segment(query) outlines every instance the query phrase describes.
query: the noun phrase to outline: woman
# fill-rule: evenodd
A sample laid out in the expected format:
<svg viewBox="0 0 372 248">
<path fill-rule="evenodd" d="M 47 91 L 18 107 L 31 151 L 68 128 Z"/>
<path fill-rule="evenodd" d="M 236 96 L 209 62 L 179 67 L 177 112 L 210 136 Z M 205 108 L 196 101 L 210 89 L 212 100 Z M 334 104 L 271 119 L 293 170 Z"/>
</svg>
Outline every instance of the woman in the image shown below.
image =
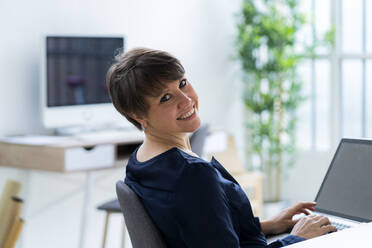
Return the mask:
<svg viewBox="0 0 372 248">
<path fill-rule="evenodd" d="M 308 214 L 308 210 L 314 210 L 315 203 L 305 202 L 284 210 L 273 219 L 261 222 L 253 215 L 250 203 L 240 186 L 228 172 L 214 158 L 209 162 L 200 158 L 191 151 L 188 134 L 198 129 L 200 125 L 198 113 L 198 96 L 191 84 L 184 76 L 184 68 L 178 60 L 166 52 L 148 49 L 134 49 L 120 57 L 116 63 L 112 65 L 107 74 L 107 83 L 111 99 L 116 109 L 139 129 L 144 131 L 145 137 L 143 144 L 133 152 L 127 165 L 125 182 L 142 200 L 147 211 L 162 234 L 169 247 L 280 247 L 324 234 L 335 230 L 326 217 L 307 216 L 297 221 L 291 220 L 294 215 L 300 213 Z M 282 233 L 292 228 L 291 235 L 267 245 L 265 235 Z"/>
</svg>

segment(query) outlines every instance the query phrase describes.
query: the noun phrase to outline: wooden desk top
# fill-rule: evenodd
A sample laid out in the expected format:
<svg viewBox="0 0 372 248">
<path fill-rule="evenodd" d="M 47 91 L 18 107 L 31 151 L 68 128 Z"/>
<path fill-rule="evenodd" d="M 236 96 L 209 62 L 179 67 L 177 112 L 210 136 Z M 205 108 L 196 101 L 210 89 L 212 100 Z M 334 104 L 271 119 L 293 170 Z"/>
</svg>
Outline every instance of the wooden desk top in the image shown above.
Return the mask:
<svg viewBox="0 0 372 248">
<path fill-rule="evenodd" d="M 139 135 L 133 135 L 124 139 L 120 137 L 106 139 L 92 140 L 87 141 L 77 137 L 68 137 L 54 143 L 42 145 L 35 145 L 26 143 L 6 141 L 0 141 L 0 166 L 12 167 L 26 169 L 32 169 L 63 172 L 92 170 L 101 169 L 116 166 L 125 162 L 136 147 L 143 142 L 143 136 Z"/>
</svg>

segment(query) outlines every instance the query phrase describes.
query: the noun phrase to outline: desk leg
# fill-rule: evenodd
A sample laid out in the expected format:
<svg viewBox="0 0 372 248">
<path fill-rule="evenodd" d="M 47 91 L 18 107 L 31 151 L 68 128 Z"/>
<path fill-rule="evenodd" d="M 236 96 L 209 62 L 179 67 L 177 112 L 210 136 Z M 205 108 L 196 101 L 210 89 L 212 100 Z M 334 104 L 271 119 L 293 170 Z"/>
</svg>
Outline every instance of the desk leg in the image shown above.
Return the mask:
<svg viewBox="0 0 372 248">
<path fill-rule="evenodd" d="M 86 232 L 86 228 L 88 227 L 88 218 L 90 211 L 89 211 L 91 195 L 92 188 L 94 179 L 93 178 L 93 172 L 89 171 L 88 171 L 86 176 L 85 189 L 83 206 L 82 213 L 81 224 L 80 231 L 79 244 L 79 248 L 84 248 Z"/>
</svg>

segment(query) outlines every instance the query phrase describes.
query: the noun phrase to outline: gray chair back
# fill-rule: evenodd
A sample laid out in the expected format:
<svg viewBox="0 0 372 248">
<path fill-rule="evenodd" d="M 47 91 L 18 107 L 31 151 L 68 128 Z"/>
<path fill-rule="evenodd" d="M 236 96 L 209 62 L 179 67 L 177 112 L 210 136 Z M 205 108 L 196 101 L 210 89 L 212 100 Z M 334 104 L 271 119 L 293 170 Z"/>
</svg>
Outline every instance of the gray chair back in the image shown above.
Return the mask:
<svg viewBox="0 0 372 248">
<path fill-rule="evenodd" d="M 206 122 L 206 124 L 202 124 L 191 136 L 190 139 L 190 143 L 192 151 L 198 155 L 200 157 L 202 157 L 203 156 L 204 146 L 206 139 L 209 134 L 209 126 Z"/>
<path fill-rule="evenodd" d="M 116 184 L 116 191 L 117 195 L 124 218 L 132 244 L 133 248 L 167 248 L 166 244 L 161 234 L 155 225 L 146 211 L 141 201 L 138 197 L 124 182 L 120 180 Z"/>
</svg>

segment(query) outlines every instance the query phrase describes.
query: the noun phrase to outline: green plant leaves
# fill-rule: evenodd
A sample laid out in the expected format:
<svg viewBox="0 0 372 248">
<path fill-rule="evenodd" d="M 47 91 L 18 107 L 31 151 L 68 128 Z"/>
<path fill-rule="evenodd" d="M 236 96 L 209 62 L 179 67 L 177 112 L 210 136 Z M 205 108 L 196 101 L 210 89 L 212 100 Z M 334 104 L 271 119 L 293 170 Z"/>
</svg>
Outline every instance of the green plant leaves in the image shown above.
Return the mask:
<svg viewBox="0 0 372 248">
<path fill-rule="evenodd" d="M 302 82 L 297 73 L 297 65 L 309 54 L 305 51 L 301 53 L 295 51 L 296 35 L 305 22 L 304 14 L 298 12 L 297 0 L 280 1 L 276 0 L 263 0 L 259 1 L 249 0 L 244 0 L 237 27 L 238 31 L 236 46 L 244 74 L 244 90 L 243 97 L 245 106 L 249 110 L 251 118 L 246 123 L 253 152 L 262 158 L 261 166 L 268 166 L 281 167 L 283 154 L 292 154 L 295 150 L 295 137 L 296 119 L 295 112 L 300 103 L 306 98 L 301 95 Z M 260 1 L 260 6 L 255 4 Z"/>
<path fill-rule="evenodd" d="M 311 45 L 300 44 L 297 39 L 300 32 L 308 24 L 304 14 L 299 11 L 298 4 L 300 0 L 243 0 L 241 10 L 238 15 L 236 47 L 241 66 L 244 73 L 243 78 L 244 87 L 243 98 L 245 106 L 249 113 L 249 117 L 246 121 L 247 132 L 251 146 L 251 153 L 260 160 L 260 167 L 263 171 L 264 167 L 277 168 L 279 174 L 285 157 L 286 165 L 290 166 L 294 163 L 296 147 L 296 126 L 297 122 L 296 111 L 300 105 L 307 97 L 302 94 L 302 81 L 297 72 L 298 65 L 305 59 L 317 59 L 316 49 L 321 45 L 330 48 L 334 46 L 335 30 L 334 26 L 324 35 L 324 39 L 320 40 L 314 35 Z"/>
</svg>

